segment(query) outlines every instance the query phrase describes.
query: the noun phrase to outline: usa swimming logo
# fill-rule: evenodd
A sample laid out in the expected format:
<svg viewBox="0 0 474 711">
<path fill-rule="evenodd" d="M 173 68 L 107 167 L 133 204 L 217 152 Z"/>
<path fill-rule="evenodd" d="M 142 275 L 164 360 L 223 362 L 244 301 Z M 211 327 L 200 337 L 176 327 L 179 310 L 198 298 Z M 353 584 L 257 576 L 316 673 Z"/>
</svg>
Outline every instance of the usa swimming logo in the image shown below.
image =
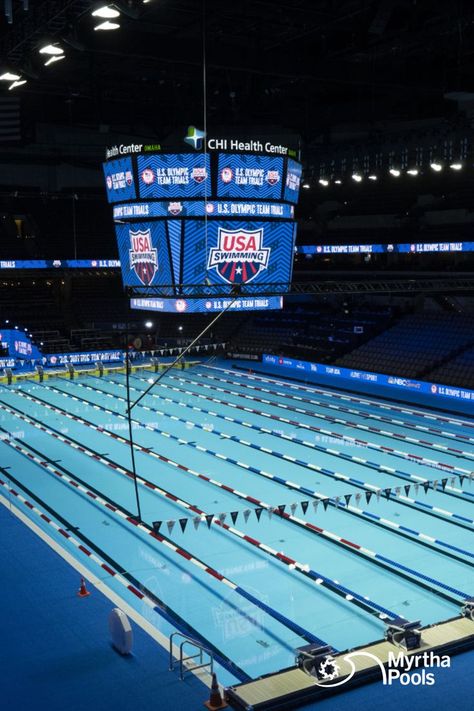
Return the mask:
<svg viewBox="0 0 474 711">
<path fill-rule="evenodd" d="M 130 267 L 135 273 L 139 280 L 146 286 L 151 284 L 158 269 L 157 249 L 152 246 L 151 232 L 148 228 L 147 230 L 129 231 L 130 241 L 131 247 L 129 251 L 129 259 Z"/>
<path fill-rule="evenodd" d="M 219 227 L 217 247 L 209 249 L 208 269 L 215 269 L 223 281 L 230 284 L 248 283 L 257 277 L 262 271 L 267 270 L 271 249 L 263 247 L 263 228 L 249 231 L 244 229 L 231 231 Z"/>
</svg>

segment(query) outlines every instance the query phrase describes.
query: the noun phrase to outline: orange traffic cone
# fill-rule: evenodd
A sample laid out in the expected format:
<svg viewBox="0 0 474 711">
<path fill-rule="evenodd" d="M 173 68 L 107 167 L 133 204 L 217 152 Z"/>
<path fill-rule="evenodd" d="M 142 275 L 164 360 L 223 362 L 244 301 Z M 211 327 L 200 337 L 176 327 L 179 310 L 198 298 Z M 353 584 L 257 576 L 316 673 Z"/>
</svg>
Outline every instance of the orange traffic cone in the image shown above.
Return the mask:
<svg viewBox="0 0 474 711">
<path fill-rule="evenodd" d="M 226 704 L 221 695 L 217 681 L 216 673 L 212 673 L 212 678 L 211 691 L 209 701 L 205 702 L 204 705 L 206 707 L 211 711 L 217 711 L 218 709 L 222 709 L 227 708 L 228 705 Z"/>
<path fill-rule="evenodd" d="M 81 578 L 81 582 L 80 587 L 77 593 L 78 597 L 85 597 L 90 595 L 90 592 L 87 590 L 84 578 Z"/>
</svg>

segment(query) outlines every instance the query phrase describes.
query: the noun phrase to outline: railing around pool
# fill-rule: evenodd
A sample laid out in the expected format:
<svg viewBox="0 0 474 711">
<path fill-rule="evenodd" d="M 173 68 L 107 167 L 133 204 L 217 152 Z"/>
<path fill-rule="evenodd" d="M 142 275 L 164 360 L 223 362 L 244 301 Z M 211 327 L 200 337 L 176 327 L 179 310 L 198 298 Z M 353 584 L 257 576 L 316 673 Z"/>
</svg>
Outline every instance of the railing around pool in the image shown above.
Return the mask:
<svg viewBox="0 0 474 711">
<path fill-rule="evenodd" d="M 173 653 L 173 639 L 177 636 L 182 638 L 179 648 L 179 655 L 177 659 L 179 666 L 179 674 L 180 680 L 184 680 L 184 675 L 186 671 L 195 671 L 201 668 L 209 667 L 209 673 L 213 674 L 214 658 L 213 653 L 194 639 L 178 632 L 175 632 L 170 635 L 169 642 L 169 670 L 172 671 L 175 669 L 175 665 Z M 199 651 L 195 655 L 184 656 L 184 649 L 185 645 L 190 645 Z M 198 658 L 198 663 L 187 666 L 185 663 Z M 204 661 L 204 655 L 209 656 L 209 661 Z"/>
</svg>

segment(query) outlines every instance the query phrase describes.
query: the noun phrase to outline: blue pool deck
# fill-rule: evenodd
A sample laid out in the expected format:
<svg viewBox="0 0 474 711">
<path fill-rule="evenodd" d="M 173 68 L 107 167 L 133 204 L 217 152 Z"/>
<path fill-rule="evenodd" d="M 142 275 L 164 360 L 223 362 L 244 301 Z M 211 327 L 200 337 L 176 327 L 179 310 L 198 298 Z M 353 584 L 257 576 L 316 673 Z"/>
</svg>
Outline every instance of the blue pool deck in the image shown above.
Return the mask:
<svg viewBox="0 0 474 711">
<path fill-rule="evenodd" d="M 115 653 L 109 643 L 107 619 L 114 603 L 88 583 L 92 595 L 81 600 L 76 595 L 80 574 L 4 506 L 0 504 L 0 607 L 2 611 L 2 642 L 0 650 L 2 709 L 21 711 L 85 711 L 128 711 L 135 708 L 148 709 L 159 708 L 163 711 L 197 711 L 208 696 L 207 686 L 190 674 L 181 683 L 175 673 L 168 671 L 167 652 L 136 624 L 132 622 L 134 637 L 133 657 L 124 658 Z M 369 708 L 399 711 L 404 708 L 434 711 L 445 708 L 467 711 L 471 709 L 474 660 L 474 651 L 453 657 L 451 669 L 438 669 L 435 687 L 385 687 L 377 682 L 304 707 L 308 711 L 365 711 Z"/>
</svg>

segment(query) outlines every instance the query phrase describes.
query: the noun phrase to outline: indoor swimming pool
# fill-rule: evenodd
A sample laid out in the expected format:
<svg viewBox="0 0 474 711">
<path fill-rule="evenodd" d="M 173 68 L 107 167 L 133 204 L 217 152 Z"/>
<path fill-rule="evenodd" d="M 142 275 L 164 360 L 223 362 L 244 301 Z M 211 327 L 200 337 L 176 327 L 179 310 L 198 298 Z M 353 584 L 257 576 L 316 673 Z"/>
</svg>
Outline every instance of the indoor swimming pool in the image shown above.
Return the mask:
<svg viewBox="0 0 474 711">
<path fill-rule="evenodd" d="M 126 410 L 125 374 L 118 371 L 99 376 L 87 374 L 0 386 L 0 493 L 5 504 L 10 501 L 166 636 L 176 628 L 196 639 L 215 653 L 222 683 L 244 681 L 294 664 L 295 648 L 317 641 L 342 651 L 382 638 L 388 621 L 400 617 L 427 625 L 457 616 L 464 601 L 474 595 L 474 424 L 469 418 L 303 384 L 232 368 L 227 360 L 169 372 L 133 410 L 134 453 L 141 518 L 138 522 Z M 130 375 L 130 400 L 137 399 L 155 375 L 145 370 Z"/>
</svg>

